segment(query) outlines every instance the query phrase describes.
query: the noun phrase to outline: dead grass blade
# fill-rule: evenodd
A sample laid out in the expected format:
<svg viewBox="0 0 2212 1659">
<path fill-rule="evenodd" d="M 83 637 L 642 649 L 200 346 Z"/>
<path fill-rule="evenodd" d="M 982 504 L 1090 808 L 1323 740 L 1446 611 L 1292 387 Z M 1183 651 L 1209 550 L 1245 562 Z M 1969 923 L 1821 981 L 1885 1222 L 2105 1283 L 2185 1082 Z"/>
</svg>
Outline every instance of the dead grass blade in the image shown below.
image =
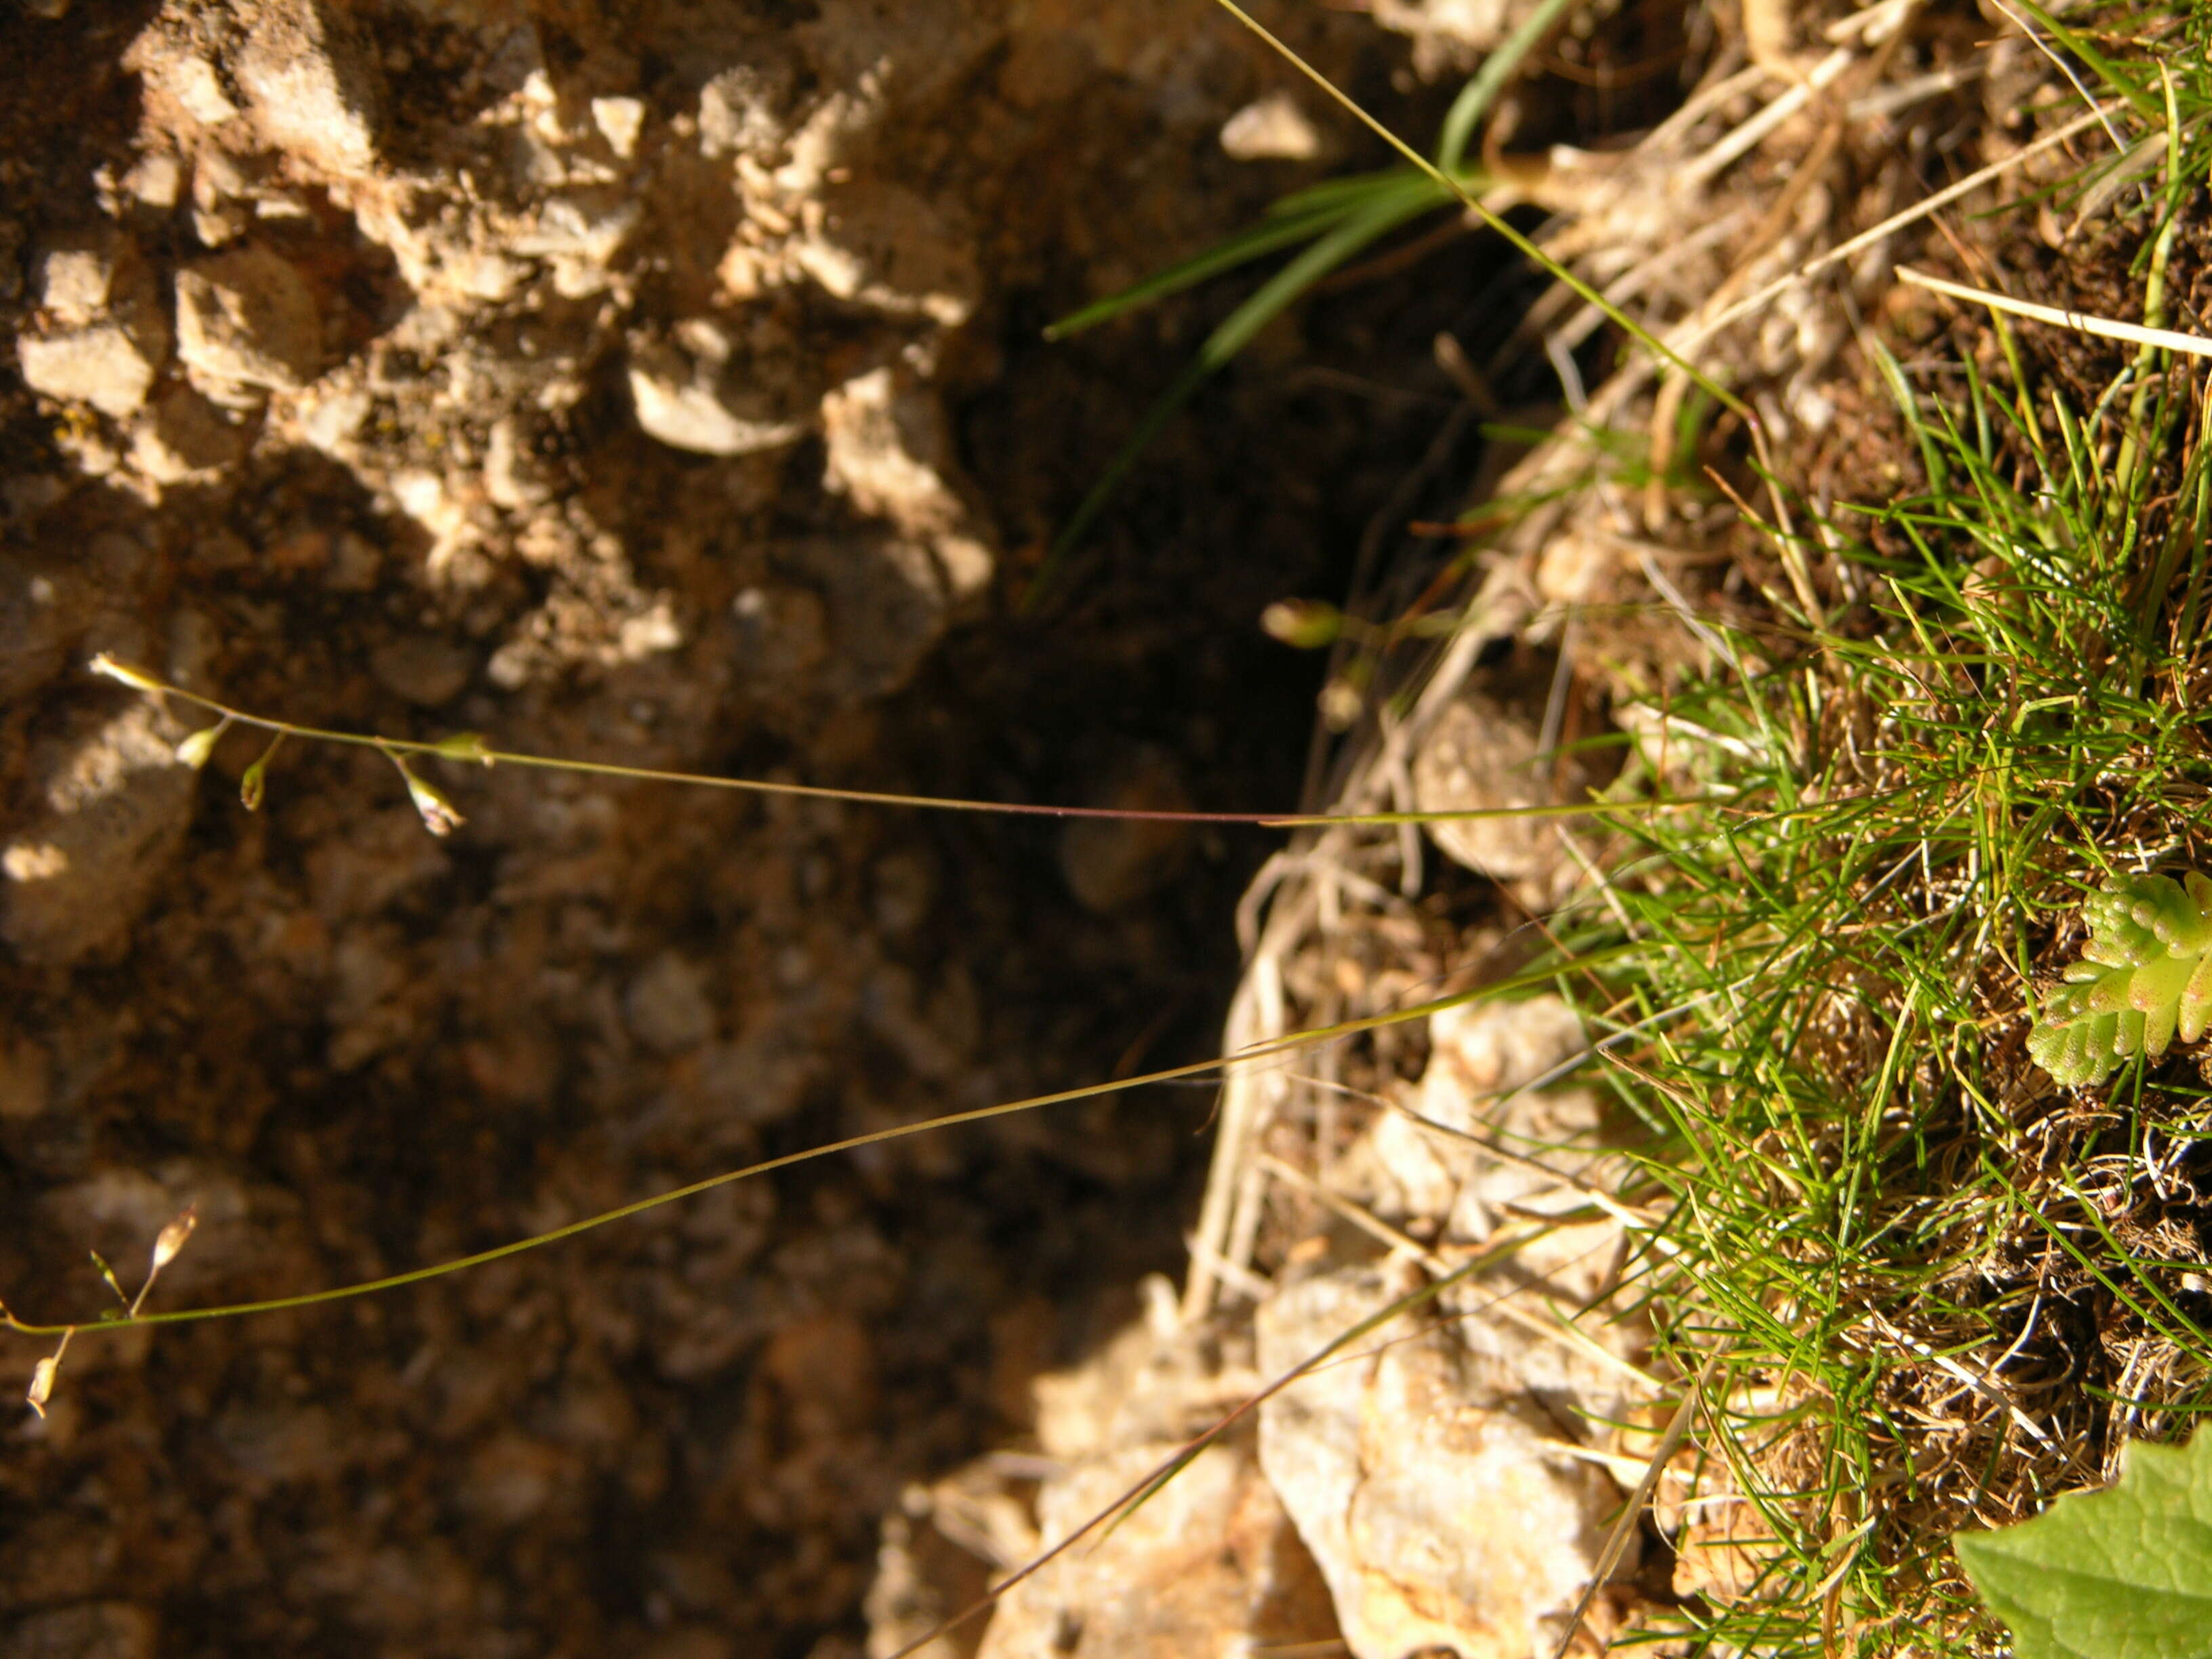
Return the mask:
<svg viewBox="0 0 2212 1659">
<path fill-rule="evenodd" d="M 1907 266 L 1899 266 L 1896 274 L 1900 281 L 1924 289 L 2083 334 L 2203 358 L 2212 358 L 2212 338 L 2108 319 L 2025 301 L 1952 282 Z"/>
</svg>

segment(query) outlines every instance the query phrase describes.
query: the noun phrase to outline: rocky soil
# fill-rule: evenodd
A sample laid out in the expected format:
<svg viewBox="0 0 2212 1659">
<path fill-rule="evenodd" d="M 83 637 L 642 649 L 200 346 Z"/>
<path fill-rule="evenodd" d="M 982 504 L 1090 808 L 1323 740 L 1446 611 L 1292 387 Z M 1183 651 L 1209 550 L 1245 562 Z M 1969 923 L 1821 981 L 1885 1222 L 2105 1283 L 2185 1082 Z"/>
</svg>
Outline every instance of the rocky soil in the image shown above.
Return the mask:
<svg viewBox="0 0 2212 1659">
<path fill-rule="evenodd" d="M 257 745 L 233 732 L 198 774 L 173 757 L 187 718 L 84 673 L 98 650 L 260 713 L 403 737 L 479 729 L 513 750 L 1012 799 L 1188 799 L 1202 807 L 1284 806 L 1297 794 L 1313 680 L 1252 626 L 1267 600 L 1318 586 L 1434 417 L 1429 301 L 1334 301 L 1233 375 L 1168 440 L 1041 617 L 1013 615 L 1040 549 L 1207 319 L 1188 306 L 1049 350 L 1039 325 L 1217 235 L 1316 166 L 1286 73 L 1197 0 L 1074 6 L 1054 0 L 21 0 L 0 15 L 0 1296 L 27 1318 L 96 1315 L 95 1249 L 133 1285 L 155 1231 L 191 1200 L 201 1226 L 158 1291 L 168 1307 L 307 1291 L 477 1249 L 774 1152 L 1193 1054 L 1211 1042 L 1235 968 L 1230 910 L 1263 838 L 1102 835 L 454 767 L 439 775 L 467 823 L 434 839 L 377 755 L 286 745 L 257 813 L 236 802 Z M 905 1487 L 1031 1428 L 1030 1377 L 1115 1328 L 1128 1284 L 1177 1260 L 1209 1097 L 1168 1091 L 913 1142 L 718 1194 L 543 1255 L 347 1306 L 73 1346 L 45 1414 L 9 1422 L 0 1470 L 0 1652 L 128 1659 L 158 1653 L 838 1655 L 857 1652 L 881 1520 Z M 1340 78 L 1387 106 L 1401 50 L 1358 21 L 1285 8 L 1279 20 Z M 0 1357 L 19 1387 L 45 1348 L 10 1340 Z"/>
</svg>

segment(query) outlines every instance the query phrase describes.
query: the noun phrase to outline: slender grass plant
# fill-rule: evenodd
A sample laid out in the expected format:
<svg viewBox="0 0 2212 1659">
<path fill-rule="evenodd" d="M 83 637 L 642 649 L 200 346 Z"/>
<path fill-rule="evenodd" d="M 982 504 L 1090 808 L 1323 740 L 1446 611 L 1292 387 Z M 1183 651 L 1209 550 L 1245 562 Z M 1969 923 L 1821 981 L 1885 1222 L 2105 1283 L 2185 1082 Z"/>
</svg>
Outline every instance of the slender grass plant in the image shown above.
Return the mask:
<svg viewBox="0 0 2212 1659">
<path fill-rule="evenodd" d="M 1779 616 L 1757 629 L 1704 622 L 1720 641 L 1710 675 L 1643 725 L 1637 763 L 1651 777 L 1698 775 L 1728 806 L 1626 823 L 1630 851 L 1607 886 L 1632 947 L 1626 966 L 1569 980 L 1601 1026 L 1660 1025 L 1657 1039 L 1609 1055 L 1619 1096 L 1651 1133 L 1638 1163 L 1668 1218 L 1644 1242 L 1642 1289 L 1680 1364 L 1719 1363 L 1698 1445 L 1755 1509 L 1764 1576 L 1741 1601 L 1686 1603 L 1663 1623 L 1706 1651 L 1833 1652 L 1841 1629 L 1855 1651 L 1982 1652 L 1990 1637 L 1947 1546 L 1954 1531 L 2025 1517 L 2060 1491 L 2106 1480 L 2124 1438 L 2173 1437 L 2212 1401 L 2212 1339 L 2185 1308 L 2206 1256 L 2206 1097 L 2191 1054 L 2129 1061 L 2106 1089 L 2062 1091 L 2027 1051 L 2029 1025 L 2080 940 L 2082 900 L 2115 879 L 2180 869 L 2203 857 L 2212 761 L 2205 744 L 2208 468 L 2203 404 L 2189 379 L 2155 360 L 2126 365 L 2087 410 L 2032 374 L 1999 315 L 2007 386 L 1958 363 L 1962 398 L 1936 398 L 1885 355 L 1879 362 L 1924 481 L 1893 501 L 1843 512 L 1809 542 L 1838 601 L 1823 623 Z"/>
</svg>

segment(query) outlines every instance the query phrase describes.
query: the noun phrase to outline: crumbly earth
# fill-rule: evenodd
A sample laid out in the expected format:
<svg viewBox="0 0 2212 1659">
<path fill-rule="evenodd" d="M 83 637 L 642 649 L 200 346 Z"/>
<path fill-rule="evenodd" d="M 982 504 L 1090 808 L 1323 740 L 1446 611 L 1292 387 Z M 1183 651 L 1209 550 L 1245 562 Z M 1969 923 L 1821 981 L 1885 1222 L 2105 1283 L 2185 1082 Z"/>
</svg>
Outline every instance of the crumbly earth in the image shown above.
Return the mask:
<svg viewBox="0 0 2212 1659">
<path fill-rule="evenodd" d="M 0 1297 L 25 1318 L 91 1317 L 107 1301 L 90 1249 L 134 1290 L 155 1232 L 189 1200 L 201 1218 L 155 1306 L 277 1297 L 390 1273 L 495 1244 L 763 1156 L 1200 1052 L 1234 972 L 1231 905 L 1267 841 L 1254 832 L 1152 840 L 426 763 L 467 823 L 434 839 L 378 754 L 286 744 L 252 813 L 236 798 L 258 744 L 234 731 L 197 775 L 172 756 L 195 719 L 83 672 L 99 650 L 258 713 L 406 738 L 480 729 L 504 749 L 1009 800 L 1187 798 L 1203 808 L 1284 807 L 1297 794 L 1313 679 L 1252 625 L 1267 600 L 1316 586 L 1433 418 L 1428 301 L 1338 300 L 1305 322 L 1303 379 L 1262 348 L 1170 435 L 1037 612 L 1016 611 L 1042 545 L 1215 312 L 1182 304 L 1060 348 L 1039 325 L 1226 230 L 1311 167 L 1224 155 L 1222 124 L 1288 77 L 1195 0 L 27 0 L 0 15 Z M 580 1241 L 390 1296 L 71 1346 L 44 1417 L 12 1421 L 0 1470 L 0 1653 L 770 1656 L 854 1652 L 880 1517 L 902 1489 L 1022 1430 L 1030 1376 L 1113 1326 L 1113 1291 L 1177 1257 L 1209 1097 L 1159 1091 L 891 1145 L 660 1211 Z M 1337 76 L 1387 110 L 1392 54 L 1364 23 L 1297 9 L 1278 18 Z M 0 1371 L 21 1388 L 46 1347 L 9 1339 Z"/>
</svg>

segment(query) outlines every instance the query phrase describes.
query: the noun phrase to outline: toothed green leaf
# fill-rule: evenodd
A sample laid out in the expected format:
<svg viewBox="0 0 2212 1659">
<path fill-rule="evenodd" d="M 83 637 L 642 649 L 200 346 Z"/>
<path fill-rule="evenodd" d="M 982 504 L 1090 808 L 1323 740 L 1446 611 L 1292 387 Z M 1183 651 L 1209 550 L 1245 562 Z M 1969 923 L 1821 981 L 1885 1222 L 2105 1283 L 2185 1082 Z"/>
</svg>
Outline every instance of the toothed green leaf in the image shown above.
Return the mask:
<svg viewBox="0 0 2212 1659">
<path fill-rule="evenodd" d="M 2119 1483 L 2103 1492 L 2061 1497 L 2045 1514 L 2015 1527 L 1955 1536 L 1956 1556 L 1987 1604 L 2010 1628 L 2018 1659 L 2212 1659 L 2212 1431 L 2200 1431 L 2186 1449 L 2138 1442 L 2127 1446 Z"/>
<path fill-rule="evenodd" d="M 2085 902 L 2082 914 L 2092 932 L 2081 961 L 2071 965 L 2044 1000 L 2041 1019 L 2030 1033 L 2030 1056 L 2063 1085 L 2076 1086 L 2100 1082 L 2128 1058 L 2161 1055 L 2177 1035 L 2186 1042 L 2201 1038 L 2212 1019 L 2212 880 L 2190 871 L 2180 883 L 2160 874 L 2118 877 Z"/>
</svg>

